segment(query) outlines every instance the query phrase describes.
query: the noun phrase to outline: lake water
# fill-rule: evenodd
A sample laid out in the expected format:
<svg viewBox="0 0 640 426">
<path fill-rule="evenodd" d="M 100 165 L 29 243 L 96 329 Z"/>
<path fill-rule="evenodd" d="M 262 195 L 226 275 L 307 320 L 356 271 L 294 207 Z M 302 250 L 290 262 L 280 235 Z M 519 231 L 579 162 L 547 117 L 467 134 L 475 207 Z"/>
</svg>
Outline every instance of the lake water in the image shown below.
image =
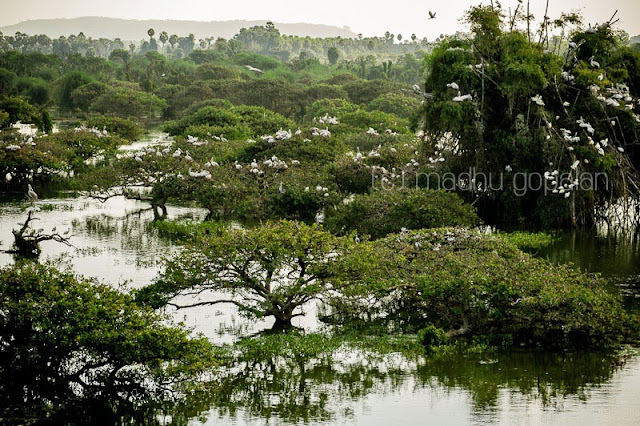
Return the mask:
<svg viewBox="0 0 640 426">
<path fill-rule="evenodd" d="M 640 357 L 630 358 L 623 367 L 613 367 L 603 354 L 536 354 L 522 351 L 501 355 L 491 362 L 472 356 L 456 359 L 408 358 L 399 354 L 379 354 L 342 349 L 330 354 L 297 360 L 273 359 L 219 371 L 217 381 L 225 391 L 198 402 L 190 424 L 250 425 L 303 423 L 380 425 L 399 424 L 558 424 L 640 424 L 636 409 L 640 396 Z M 104 203 L 86 198 L 71 198 L 62 194 L 54 198 L 43 197 L 38 201 L 37 228 L 71 230 L 73 247 L 51 242 L 42 243 L 41 259 L 66 264 L 78 272 L 113 284 L 136 288 L 150 283 L 158 272 L 161 259 L 180 250 L 180 245 L 164 236 L 152 225 L 153 215 L 147 204 L 118 197 Z M 571 262 L 582 268 L 610 276 L 630 307 L 640 306 L 640 246 L 637 233 L 613 233 L 606 235 L 572 233 L 564 235 L 557 244 L 537 254 L 559 263 Z M 231 305 L 172 312 L 175 319 L 205 334 L 216 343 L 232 342 L 240 335 L 271 327 L 272 318 L 255 324 L 240 317 Z M 25 219 L 28 204 L 20 194 L 0 194 L 0 250 L 7 250 L 12 242 L 11 229 Z M 191 206 L 168 206 L 169 218 L 203 220 L 206 210 Z M 314 305 L 309 305 L 307 315 L 296 324 L 312 331 L 321 327 L 315 318 Z M 0 267 L 14 262 L 12 255 L 0 252 Z"/>
</svg>

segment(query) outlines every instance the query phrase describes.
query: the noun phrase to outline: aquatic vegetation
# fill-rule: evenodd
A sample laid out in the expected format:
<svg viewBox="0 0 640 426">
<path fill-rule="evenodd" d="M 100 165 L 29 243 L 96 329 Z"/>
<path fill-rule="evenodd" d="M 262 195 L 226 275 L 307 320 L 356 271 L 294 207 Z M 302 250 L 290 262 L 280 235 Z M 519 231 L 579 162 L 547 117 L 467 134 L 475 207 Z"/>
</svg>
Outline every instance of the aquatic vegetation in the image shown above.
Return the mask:
<svg viewBox="0 0 640 426">
<path fill-rule="evenodd" d="M 528 253 L 534 253 L 559 241 L 561 239 L 558 235 L 546 232 L 531 232 L 515 231 L 517 232 L 497 233 L 496 236 L 509 242 L 517 246 L 521 250 Z"/>
</svg>

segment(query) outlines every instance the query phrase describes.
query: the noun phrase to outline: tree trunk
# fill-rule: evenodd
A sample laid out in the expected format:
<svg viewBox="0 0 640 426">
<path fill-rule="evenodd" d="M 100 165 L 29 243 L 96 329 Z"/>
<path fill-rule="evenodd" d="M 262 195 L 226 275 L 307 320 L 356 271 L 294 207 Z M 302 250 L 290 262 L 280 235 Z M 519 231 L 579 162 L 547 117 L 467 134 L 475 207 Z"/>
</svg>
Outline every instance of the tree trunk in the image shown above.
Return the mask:
<svg viewBox="0 0 640 426">
<path fill-rule="evenodd" d="M 164 203 L 162 204 L 157 204 L 153 205 L 154 221 L 156 221 L 165 220 L 167 216 L 167 209 Z"/>
<path fill-rule="evenodd" d="M 291 322 L 293 315 L 293 309 L 286 309 L 284 310 L 280 310 L 272 314 L 276 320 L 272 328 L 273 331 L 285 331 L 294 327 Z"/>
</svg>

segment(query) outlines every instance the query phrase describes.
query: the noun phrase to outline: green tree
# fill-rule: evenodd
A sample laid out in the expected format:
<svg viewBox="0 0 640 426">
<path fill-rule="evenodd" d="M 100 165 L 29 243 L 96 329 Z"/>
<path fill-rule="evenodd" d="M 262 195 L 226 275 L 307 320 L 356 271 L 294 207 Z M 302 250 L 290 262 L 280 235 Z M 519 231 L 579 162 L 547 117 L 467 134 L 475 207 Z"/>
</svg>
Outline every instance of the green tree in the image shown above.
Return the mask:
<svg viewBox="0 0 640 426">
<path fill-rule="evenodd" d="M 244 314 L 259 318 L 271 316 L 275 317 L 274 329 L 280 330 L 290 328 L 292 318 L 303 315 L 303 305 L 328 291 L 332 286 L 335 265 L 346 248 L 346 240 L 334 237 L 316 225 L 310 226 L 301 223 L 281 221 L 249 230 L 239 229 L 230 229 L 218 235 L 206 236 L 191 246 L 181 255 L 171 261 L 162 277 L 154 284 L 141 290 L 136 299 L 158 306 L 169 304 L 181 308 L 200 306 L 212 306 L 223 303 L 235 304 Z M 228 297 L 182 305 L 172 300 L 178 295 L 204 289 L 213 290 Z"/>
<path fill-rule="evenodd" d="M 169 36 L 167 32 L 165 31 L 164 31 L 160 34 L 159 39 L 163 46 L 163 52 L 164 54 L 165 48 L 166 43 L 169 39 Z"/>
<path fill-rule="evenodd" d="M 39 117 L 35 108 L 23 97 L 12 96 L 10 97 L 0 98 L 0 111 L 3 111 L 8 114 L 8 118 L 4 121 L 3 126 L 8 128 L 19 121 L 23 123 L 39 123 Z"/>
<path fill-rule="evenodd" d="M 0 341 L 0 400 L 7 414 L 25 418 L 69 419 L 73 418 L 103 421 L 106 414 L 134 408 L 146 399 L 159 402 L 165 400 L 164 389 L 187 379 L 194 379 L 193 374 L 201 372 L 213 363 L 211 347 L 206 339 L 191 339 L 186 330 L 166 325 L 164 318 L 151 309 L 138 306 L 128 294 L 122 293 L 105 284 L 81 278 L 35 263 L 23 263 L 0 269 L 0 292 L 3 296 L 0 301 Z"/>
<path fill-rule="evenodd" d="M 328 49 L 327 54 L 328 59 L 330 64 L 334 65 L 338 62 L 339 56 L 339 52 L 337 48 L 333 46 Z"/>
<path fill-rule="evenodd" d="M 66 110 L 73 110 L 75 107 L 71 94 L 75 90 L 79 87 L 94 81 L 92 77 L 80 71 L 74 71 L 65 75 L 61 78 L 56 91 L 56 96 L 57 102 L 60 108 Z"/>
<path fill-rule="evenodd" d="M 15 94 L 17 86 L 17 76 L 15 73 L 3 68 L 0 68 L 0 96 L 7 96 Z"/>
<path fill-rule="evenodd" d="M 47 134 L 51 133 L 53 129 L 53 122 L 51 118 L 50 114 L 47 109 L 43 109 L 41 113 L 40 124 L 39 122 L 39 127 L 41 131 Z"/>
</svg>

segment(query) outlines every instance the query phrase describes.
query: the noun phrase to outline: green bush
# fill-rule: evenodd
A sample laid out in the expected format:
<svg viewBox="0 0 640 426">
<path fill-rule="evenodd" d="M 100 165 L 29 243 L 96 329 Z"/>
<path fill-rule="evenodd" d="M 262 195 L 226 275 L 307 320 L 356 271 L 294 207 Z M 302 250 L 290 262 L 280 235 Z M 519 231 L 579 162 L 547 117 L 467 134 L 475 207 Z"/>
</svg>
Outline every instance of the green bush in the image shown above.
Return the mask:
<svg viewBox="0 0 640 426">
<path fill-rule="evenodd" d="M 371 111 L 376 110 L 395 115 L 405 119 L 409 119 L 416 115 L 421 105 L 420 100 L 416 97 L 393 93 L 387 93 L 376 98 L 367 105 L 367 109 Z"/>
<path fill-rule="evenodd" d="M 364 235 L 369 235 L 373 238 L 379 238 L 391 233 L 399 231 L 403 228 L 410 229 L 435 228 L 445 226 L 473 226 L 479 224 L 479 219 L 470 205 L 464 203 L 456 194 L 439 191 L 421 189 L 411 190 L 380 190 L 367 194 L 355 196 L 350 203 L 340 205 L 334 210 L 330 210 L 325 226 L 335 233 L 341 233 L 349 231 L 356 231 Z"/>
<path fill-rule="evenodd" d="M 297 160 L 303 163 L 312 163 L 318 165 L 329 163 L 338 155 L 344 151 L 344 146 L 338 138 L 316 138 L 306 141 L 297 136 L 292 139 L 270 143 L 268 141 L 258 140 L 254 143 L 247 145 L 238 155 L 238 161 L 248 162 L 255 158 L 258 159 L 270 158 L 274 155 L 280 159 L 288 161 L 291 160 Z"/>
<path fill-rule="evenodd" d="M 132 141 L 136 140 L 143 134 L 143 129 L 136 124 L 132 120 L 114 117 L 97 116 L 89 118 L 86 126 L 90 128 L 95 127 L 99 130 L 106 129 L 108 133 L 112 133 L 122 138 Z"/>
<path fill-rule="evenodd" d="M 408 133 L 409 121 L 395 115 L 379 111 L 373 111 L 357 110 L 338 117 L 341 124 L 349 126 L 355 129 L 359 129 L 365 131 L 371 128 L 375 129 L 377 132 L 382 133 L 389 129 L 397 133 Z"/>
<path fill-rule="evenodd" d="M 335 116 L 342 116 L 345 114 L 357 111 L 359 107 L 356 105 L 351 103 L 344 99 L 321 99 L 314 102 L 311 106 L 307 108 L 307 119 L 309 120 L 326 115 Z"/>
<path fill-rule="evenodd" d="M 345 322 L 381 323 L 391 330 L 414 331 L 429 327 L 428 340 L 438 340 L 443 334 L 435 329 L 445 330 L 449 341 L 484 342 L 499 346 L 554 347 L 598 347 L 638 339 L 640 331 L 638 317 L 627 314 L 618 296 L 607 292 L 604 280 L 597 276 L 584 273 L 566 266 L 557 266 L 522 252 L 514 245 L 500 238 L 462 229 L 449 228 L 402 232 L 380 240 L 360 243 L 350 263 L 357 266 L 359 281 L 351 283 L 333 303 Z M 363 260 L 374 256 L 378 259 L 375 270 Z"/>
<path fill-rule="evenodd" d="M 427 351 L 431 351 L 435 347 L 440 346 L 446 344 L 448 340 L 446 332 L 443 329 L 430 325 L 418 331 L 418 341 L 424 346 Z"/>
<path fill-rule="evenodd" d="M 157 97 L 156 95 L 124 86 L 109 90 L 98 97 L 91 105 L 90 110 L 96 112 L 103 114 L 113 114 L 118 116 L 127 118 L 132 117 L 154 117 L 159 115 L 167 106 L 166 101 Z"/>
<path fill-rule="evenodd" d="M 211 106 L 205 107 L 179 120 L 166 123 L 164 130 L 174 135 L 181 134 L 186 134 L 186 129 L 190 126 L 204 125 L 210 126 L 217 132 L 224 133 L 222 130 L 239 127 L 243 130 L 235 132 L 244 137 L 246 136 L 257 137 L 261 135 L 274 133 L 280 129 L 290 129 L 294 127 L 295 123 L 279 114 L 262 107 L 242 105 L 230 108 Z M 249 134 L 245 135 L 245 130 L 249 130 Z"/>
</svg>

